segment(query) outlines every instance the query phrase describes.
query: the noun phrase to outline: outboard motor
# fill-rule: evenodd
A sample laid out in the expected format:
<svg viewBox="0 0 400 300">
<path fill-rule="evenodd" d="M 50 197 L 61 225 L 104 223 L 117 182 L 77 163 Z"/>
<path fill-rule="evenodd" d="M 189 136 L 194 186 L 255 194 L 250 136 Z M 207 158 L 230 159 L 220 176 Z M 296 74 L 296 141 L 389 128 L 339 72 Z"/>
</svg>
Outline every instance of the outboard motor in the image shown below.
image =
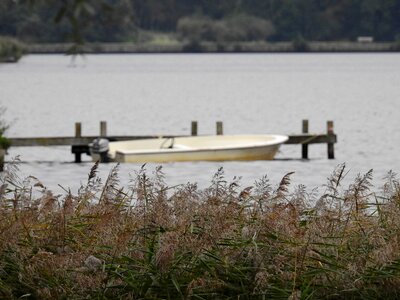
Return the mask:
<svg viewBox="0 0 400 300">
<path fill-rule="evenodd" d="M 109 141 L 106 139 L 100 138 L 96 138 L 89 146 L 91 155 L 93 161 L 108 162 L 110 161 L 108 156 L 109 146 Z"/>
</svg>

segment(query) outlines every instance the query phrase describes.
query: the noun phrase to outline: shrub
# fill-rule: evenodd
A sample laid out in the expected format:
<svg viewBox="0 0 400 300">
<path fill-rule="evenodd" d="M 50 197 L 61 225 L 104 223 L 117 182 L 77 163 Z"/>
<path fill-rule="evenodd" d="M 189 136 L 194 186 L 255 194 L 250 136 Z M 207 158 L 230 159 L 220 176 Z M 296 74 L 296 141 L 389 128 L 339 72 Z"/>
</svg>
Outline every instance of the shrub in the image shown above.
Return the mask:
<svg viewBox="0 0 400 300">
<path fill-rule="evenodd" d="M 177 27 L 177 31 L 183 39 L 192 40 L 212 41 L 217 42 L 249 41 L 264 40 L 274 33 L 274 28 L 271 22 L 260 18 L 244 14 L 239 14 L 220 20 L 212 20 L 212 19 L 200 16 L 186 17 L 179 19 Z"/>
<path fill-rule="evenodd" d="M 393 43 L 391 47 L 391 50 L 394 51 L 399 52 L 400 50 L 400 39 L 398 38 L 396 38 L 396 39 Z"/>
<path fill-rule="evenodd" d="M 5 132 L 8 130 L 9 126 L 9 124 L 5 121 L 4 116 L 6 110 L 5 108 L 0 106 L 0 149 L 4 149 L 6 150 L 11 146 L 11 142 L 5 137 L 4 136 Z"/>
<path fill-rule="evenodd" d="M 227 28 L 229 28 L 230 37 L 226 40 L 235 41 L 254 41 L 265 40 L 275 32 L 274 26 L 271 21 L 245 14 L 241 14 L 237 15 L 234 15 L 226 19 Z"/>
<path fill-rule="evenodd" d="M 183 45 L 182 51 L 188 53 L 200 53 L 204 51 L 203 47 L 199 41 L 197 40 L 192 40 L 187 43 Z"/>
<path fill-rule="evenodd" d="M 4 149 L 7 150 L 11 145 L 11 144 L 10 140 L 5 137 L 1 136 L 0 137 L 0 149 Z"/>
<path fill-rule="evenodd" d="M 23 44 L 17 40 L 12 38 L 4 37 L 0 37 L 0 63 L 3 62 L 16 62 L 21 58 L 25 51 Z"/>
<path fill-rule="evenodd" d="M 211 38 L 212 34 L 212 21 L 210 18 L 198 16 L 193 17 L 184 17 L 179 20 L 177 24 L 177 31 L 181 38 L 191 41 L 198 40 L 206 40 Z"/>
<path fill-rule="evenodd" d="M 306 41 L 302 35 L 298 35 L 292 42 L 293 50 L 297 52 L 307 52 L 310 50 L 308 42 Z"/>
</svg>

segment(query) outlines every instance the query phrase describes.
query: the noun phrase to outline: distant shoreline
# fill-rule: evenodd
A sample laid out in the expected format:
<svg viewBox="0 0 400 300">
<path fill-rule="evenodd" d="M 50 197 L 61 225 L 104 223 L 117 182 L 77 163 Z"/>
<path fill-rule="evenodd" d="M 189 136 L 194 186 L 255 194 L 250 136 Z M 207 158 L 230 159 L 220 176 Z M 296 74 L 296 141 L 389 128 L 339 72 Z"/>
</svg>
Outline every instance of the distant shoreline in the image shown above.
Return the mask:
<svg viewBox="0 0 400 300">
<path fill-rule="evenodd" d="M 210 42 L 196 43 L 146 44 L 124 43 L 88 43 L 84 45 L 79 49 L 79 53 L 108 54 L 137 53 L 279 53 L 302 52 L 314 52 L 318 53 L 333 52 L 400 52 L 400 43 L 386 42 L 306 42 L 299 46 L 292 42 L 278 42 L 274 43 L 262 42 L 238 42 L 221 44 Z M 65 54 L 74 44 L 60 43 L 44 43 L 42 44 L 30 44 L 26 45 L 26 52 L 30 54 Z"/>
</svg>

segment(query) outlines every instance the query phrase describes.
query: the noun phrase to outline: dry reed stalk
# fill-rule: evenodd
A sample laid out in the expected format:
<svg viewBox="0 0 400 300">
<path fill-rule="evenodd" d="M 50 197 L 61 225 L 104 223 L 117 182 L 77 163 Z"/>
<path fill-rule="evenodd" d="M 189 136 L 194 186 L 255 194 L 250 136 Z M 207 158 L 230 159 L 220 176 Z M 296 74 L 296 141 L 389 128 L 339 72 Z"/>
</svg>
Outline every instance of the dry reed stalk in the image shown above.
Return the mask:
<svg viewBox="0 0 400 300">
<path fill-rule="evenodd" d="M 37 299 L 72 298 L 81 299 L 87 297 L 132 299 L 149 298 L 213 299 L 239 297 L 245 299 L 261 297 L 298 299 L 387 297 L 397 297 L 400 291 L 398 287 L 400 271 L 400 188 L 396 174 L 390 172 L 381 193 L 372 191 L 372 171 L 357 177 L 347 190 L 341 185 L 346 173 L 345 165 L 339 166 L 328 180 L 325 193 L 321 196 L 303 186 L 290 190 L 290 172 L 283 177 L 277 188 L 273 189 L 266 175 L 251 186 L 242 188 L 238 179 L 230 183 L 225 180 L 223 169 L 219 169 L 213 178 L 210 188 L 200 191 L 194 183 L 170 188 L 166 186 L 162 169 L 158 167 L 149 177 L 144 166 L 136 173 L 127 189 L 118 186 L 118 166 L 112 168 L 104 184 L 97 174 L 98 163 L 90 171 L 87 184 L 75 195 L 68 192 L 63 199 L 52 194 L 35 178 L 19 179 L 17 167 L 13 167 L 2 175 L 0 205 L 0 298 L 11 299 L 22 297 Z M 99 268 L 89 268 L 84 264 L 90 256 L 102 263 Z"/>
</svg>

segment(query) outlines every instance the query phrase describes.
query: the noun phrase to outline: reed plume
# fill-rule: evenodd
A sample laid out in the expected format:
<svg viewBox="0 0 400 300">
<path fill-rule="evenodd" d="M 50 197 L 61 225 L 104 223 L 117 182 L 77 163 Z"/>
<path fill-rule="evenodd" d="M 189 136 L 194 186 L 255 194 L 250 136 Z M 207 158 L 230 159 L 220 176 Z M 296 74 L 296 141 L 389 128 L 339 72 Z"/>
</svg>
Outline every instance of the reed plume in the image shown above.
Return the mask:
<svg viewBox="0 0 400 300">
<path fill-rule="evenodd" d="M 87 181 L 75 195 L 66 190 L 66 195 L 54 195 L 36 178 L 19 178 L 18 165 L 12 166 L 1 176 L 0 219 L 0 299 L 84 299 L 91 298 L 114 299 L 252 299 L 256 298 L 287 299 L 336 299 L 395 298 L 399 296 L 400 260 L 400 186 L 396 173 L 389 172 L 383 187 L 374 189 L 372 171 L 358 175 L 347 189 L 342 182 L 348 173 L 345 165 L 339 165 L 328 179 L 323 193 L 300 185 L 294 188 L 290 184 L 291 173 L 285 174 L 275 189 L 266 175 L 249 186 L 242 186 L 239 177 L 227 182 L 223 169 L 218 169 L 208 189 L 200 189 L 192 182 L 168 188 L 161 167 L 149 173 L 144 166 L 135 172 L 128 187 L 119 186 L 118 165 L 111 168 L 108 178 L 103 183 L 97 172 L 99 166 L 97 162 L 90 170 Z"/>
</svg>

